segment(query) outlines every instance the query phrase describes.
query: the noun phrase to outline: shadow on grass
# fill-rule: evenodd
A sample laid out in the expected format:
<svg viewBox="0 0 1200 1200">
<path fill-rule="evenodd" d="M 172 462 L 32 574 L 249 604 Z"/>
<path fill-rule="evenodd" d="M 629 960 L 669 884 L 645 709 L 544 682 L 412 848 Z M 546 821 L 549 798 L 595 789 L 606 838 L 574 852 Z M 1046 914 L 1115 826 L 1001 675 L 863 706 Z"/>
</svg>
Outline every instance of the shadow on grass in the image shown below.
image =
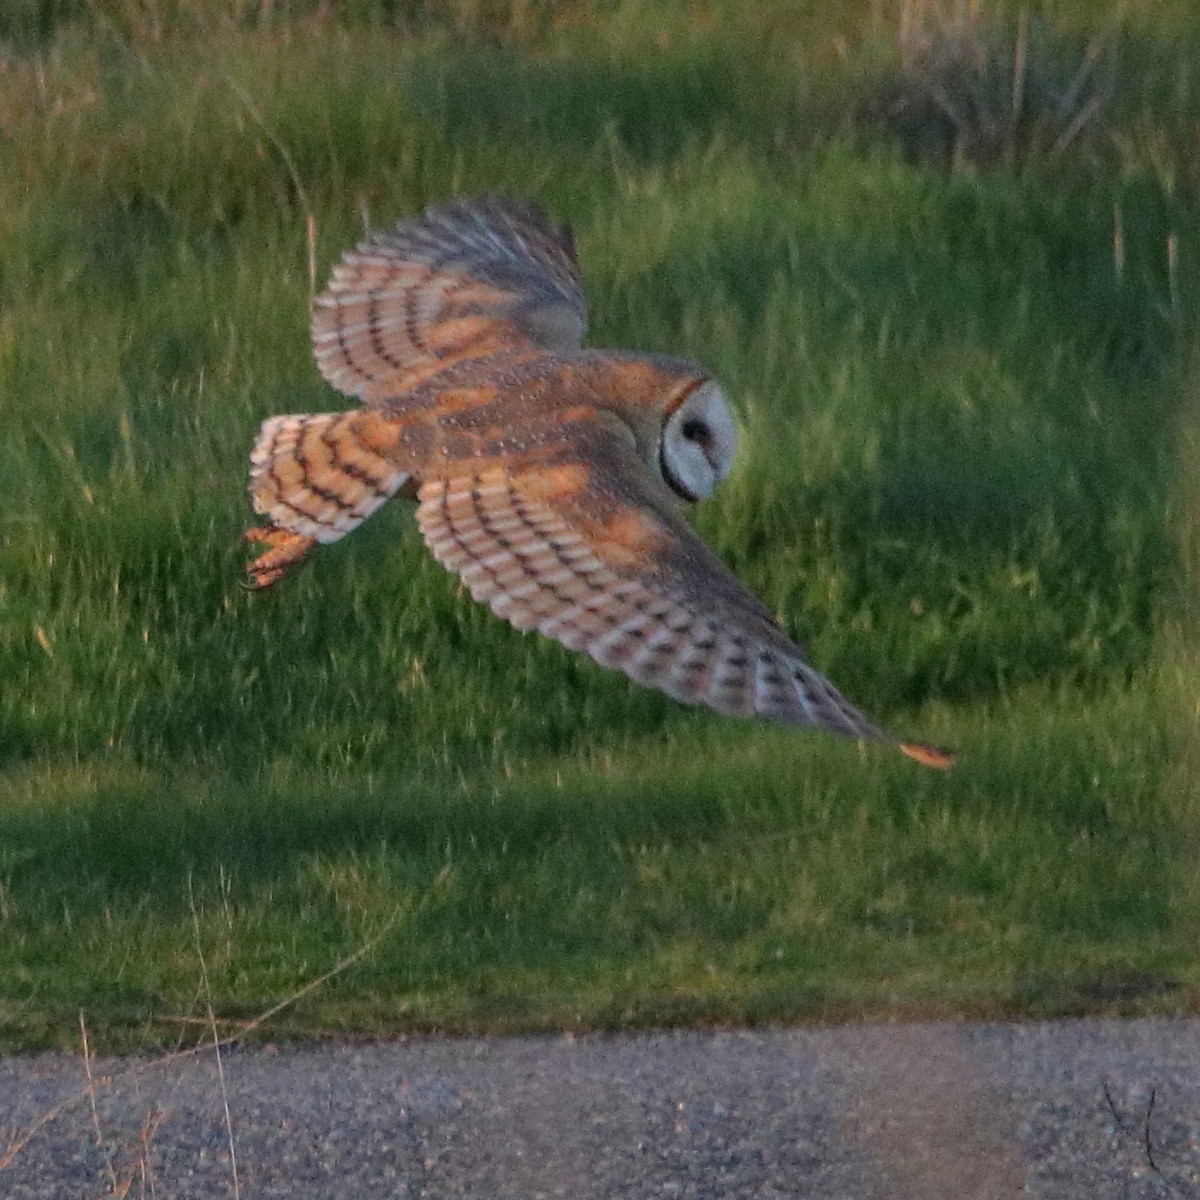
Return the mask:
<svg viewBox="0 0 1200 1200">
<path fill-rule="evenodd" d="M 366 942 L 397 912 L 403 915 L 380 948 L 294 1018 L 288 1029 L 508 1029 L 861 1015 L 892 1011 L 1047 1012 L 1091 994 L 1100 1010 L 1171 1001 L 1169 984 L 1141 986 L 1140 979 L 1185 980 L 1193 942 L 1181 942 L 1173 907 L 1182 865 L 1170 799 L 1161 784 L 1170 762 L 1161 720 L 1142 687 L 1095 699 L 1082 711 L 1067 697 L 975 715 L 961 763 L 950 775 L 924 771 L 884 748 L 864 750 L 817 737 L 732 727 L 699 717 L 669 739 L 647 738 L 618 757 L 530 767 L 505 780 L 494 771 L 418 776 L 397 765 L 373 775 L 265 769 L 248 778 L 126 768 L 33 771 L 8 783 L 0 815 L 1 946 L 10 963 L 9 1035 L 29 1041 L 72 1030 L 81 1004 L 97 1028 L 157 1039 L 147 1023 L 193 1004 L 200 938 L 223 1016 L 254 1015 Z"/>
<path fill-rule="evenodd" d="M 176 889 L 190 873 L 202 883 L 229 872 L 257 889 L 293 877 L 298 863 L 382 854 L 395 870 L 431 877 L 449 863 L 519 876 L 561 859 L 581 881 L 610 876 L 615 864 L 660 851 L 716 855 L 711 866 L 722 879 L 721 848 L 736 862 L 756 842 L 802 869 L 821 843 L 844 855 L 847 837 L 887 853 L 888 871 L 929 894 L 1002 894 L 1021 842 L 1125 839 L 1129 850 L 1157 854 L 1170 821 L 1157 793 L 1171 750 L 1158 707 L 1134 687 L 1078 708 L 1068 696 L 991 713 L 961 747 L 964 763 L 949 774 L 921 771 L 886 746 L 862 748 L 814 734 L 762 728 L 696 713 L 665 737 L 649 733 L 612 760 L 603 753 L 547 758 L 516 773 L 406 770 L 394 759 L 378 772 L 309 770 L 286 754 L 286 772 L 263 768 L 246 777 L 131 767 L 34 768 L 13 777 L 0 817 L 1 861 L 13 898 L 70 897 L 92 904 Z M 1010 829 L 1017 841 L 1010 847 L 988 845 L 989 827 Z"/>
<path fill-rule="evenodd" d="M 49 808 L 30 803 L 6 808 L 0 816 L 1 861 L 14 896 L 58 896 L 90 906 L 123 896 L 127 901 L 153 891 L 166 906 L 181 902 L 178 883 L 190 874 L 205 883 L 225 872 L 263 888 L 294 876 L 298 863 L 317 857 L 329 860 L 384 851 L 420 866 L 420 874 L 432 876 L 446 863 L 462 858 L 535 862 L 550 853 L 573 858 L 572 843 L 604 853 L 609 838 L 631 846 L 708 839 L 728 830 L 732 819 L 718 782 L 707 788 L 693 780 L 672 789 L 658 783 L 644 794 L 574 777 L 568 788 L 545 780 L 548 773 L 540 769 L 527 786 L 499 789 L 482 779 L 469 784 L 461 775 L 407 782 L 393 771 L 364 787 L 313 779 L 251 784 L 228 778 L 196 780 L 134 770 L 109 781 L 89 779 L 75 791 L 66 790 Z"/>
</svg>

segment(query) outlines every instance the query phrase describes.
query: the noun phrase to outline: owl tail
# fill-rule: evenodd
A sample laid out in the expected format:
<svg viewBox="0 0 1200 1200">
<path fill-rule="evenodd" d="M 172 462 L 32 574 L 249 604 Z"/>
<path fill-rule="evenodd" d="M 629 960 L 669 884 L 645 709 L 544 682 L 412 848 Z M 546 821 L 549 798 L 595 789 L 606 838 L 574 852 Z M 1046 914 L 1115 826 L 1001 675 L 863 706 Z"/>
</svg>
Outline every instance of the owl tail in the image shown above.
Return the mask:
<svg viewBox="0 0 1200 1200">
<path fill-rule="evenodd" d="M 346 413 L 275 416 L 262 423 L 251 457 L 250 493 L 255 511 L 266 516 L 269 524 L 246 530 L 246 540 L 267 547 L 247 568 L 248 584 L 253 589 L 267 588 L 305 557 L 315 544 L 333 542 L 350 532 L 408 483 L 410 475 L 399 469 L 386 452 L 396 444 L 395 424 L 375 412 L 358 410 Z"/>
</svg>

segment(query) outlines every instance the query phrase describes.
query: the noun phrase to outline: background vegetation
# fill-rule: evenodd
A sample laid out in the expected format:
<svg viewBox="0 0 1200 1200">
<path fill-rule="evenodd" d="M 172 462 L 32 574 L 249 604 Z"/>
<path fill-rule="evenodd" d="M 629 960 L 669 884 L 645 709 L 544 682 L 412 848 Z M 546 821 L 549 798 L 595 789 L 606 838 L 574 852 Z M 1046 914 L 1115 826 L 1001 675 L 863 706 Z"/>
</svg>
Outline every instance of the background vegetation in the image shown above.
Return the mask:
<svg viewBox="0 0 1200 1200">
<path fill-rule="evenodd" d="M 0 1044 L 16 1048 L 74 1040 L 83 1008 L 97 1046 L 169 1041 L 205 1008 L 232 1022 L 266 1009 L 365 944 L 370 951 L 270 1025 L 280 1032 L 500 1029 L 703 1021 L 1195 1008 L 1200 982 L 1198 747 L 1196 283 L 1200 244 L 1200 25 L 1191 3 L 898 4 L 530 0 L 18 0 L 0 9 L 0 965 Z M 745 431 L 736 474 L 697 515 L 704 532 L 854 699 L 898 729 L 960 749 L 961 765 L 941 776 L 879 751 L 694 713 L 494 620 L 429 559 L 400 504 L 268 595 L 240 591 L 247 452 L 263 416 L 335 406 L 309 358 L 306 306 L 339 253 L 363 233 L 450 195 L 495 191 L 534 198 L 575 228 L 593 312 L 591 341 L 696 356 L 727 382 Z"/>
</svg>

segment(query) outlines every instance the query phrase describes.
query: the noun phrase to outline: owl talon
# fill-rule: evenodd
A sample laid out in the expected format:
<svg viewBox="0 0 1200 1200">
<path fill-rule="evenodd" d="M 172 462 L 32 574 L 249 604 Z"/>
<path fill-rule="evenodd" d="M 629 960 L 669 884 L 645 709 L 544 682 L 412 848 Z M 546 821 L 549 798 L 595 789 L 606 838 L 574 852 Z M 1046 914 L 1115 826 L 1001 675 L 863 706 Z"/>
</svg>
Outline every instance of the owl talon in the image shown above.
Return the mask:
<svg viewBox="0 0 1200 1200">
<path fill-rule="evenodd" d="M 246 530 L 244 536 L 246 541 L 253 544 L 263 544 L 269 548 L 246 566 L 247 578 L 244 585 L 250 590 L 261 590 L 271 586 L 292 568 L 302 562 L 317 541 L 313 538 L 272 526 L 256 526 Z"/>
<path fill-rule="evenodd" d="M 938 747 L 927 744 L 915 743 L 899 743 L 898 747 L 902 753 L 923 765 L 937 769 L 943 770 L 952 766 L 956 757 L 954 752 Z"/>
</svg>

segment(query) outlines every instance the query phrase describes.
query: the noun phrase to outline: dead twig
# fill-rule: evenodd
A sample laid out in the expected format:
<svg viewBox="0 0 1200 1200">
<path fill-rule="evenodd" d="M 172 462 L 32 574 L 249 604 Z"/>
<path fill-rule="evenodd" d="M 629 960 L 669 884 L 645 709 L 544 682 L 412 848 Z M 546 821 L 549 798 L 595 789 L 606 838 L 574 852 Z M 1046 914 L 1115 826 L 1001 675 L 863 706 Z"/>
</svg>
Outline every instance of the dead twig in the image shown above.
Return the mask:
<svg viewBox="0 0 1200 1200">
<path fill-rule="evenodd" d="M 1150 1169 L 1168 1189 L 1170 1193 L 1190 1200 L 1194 1195 L 1193 1191 L 1185 1191 L 1179 1182 L 1167 1175 L 1159 1165 L 1155 1153 L 1153 1131 L 1153 1121 L 1157 1098 L 1157 1088 L 1151 1087 L 1144 1112 L 1139 1127 L 1134 1127 L 1118 1109 L 1106 1078 L 1102 1086 L 1105 1100 L 1119 1133 L 1124 1137 L 1138 1142 Z"/>
</svg>

